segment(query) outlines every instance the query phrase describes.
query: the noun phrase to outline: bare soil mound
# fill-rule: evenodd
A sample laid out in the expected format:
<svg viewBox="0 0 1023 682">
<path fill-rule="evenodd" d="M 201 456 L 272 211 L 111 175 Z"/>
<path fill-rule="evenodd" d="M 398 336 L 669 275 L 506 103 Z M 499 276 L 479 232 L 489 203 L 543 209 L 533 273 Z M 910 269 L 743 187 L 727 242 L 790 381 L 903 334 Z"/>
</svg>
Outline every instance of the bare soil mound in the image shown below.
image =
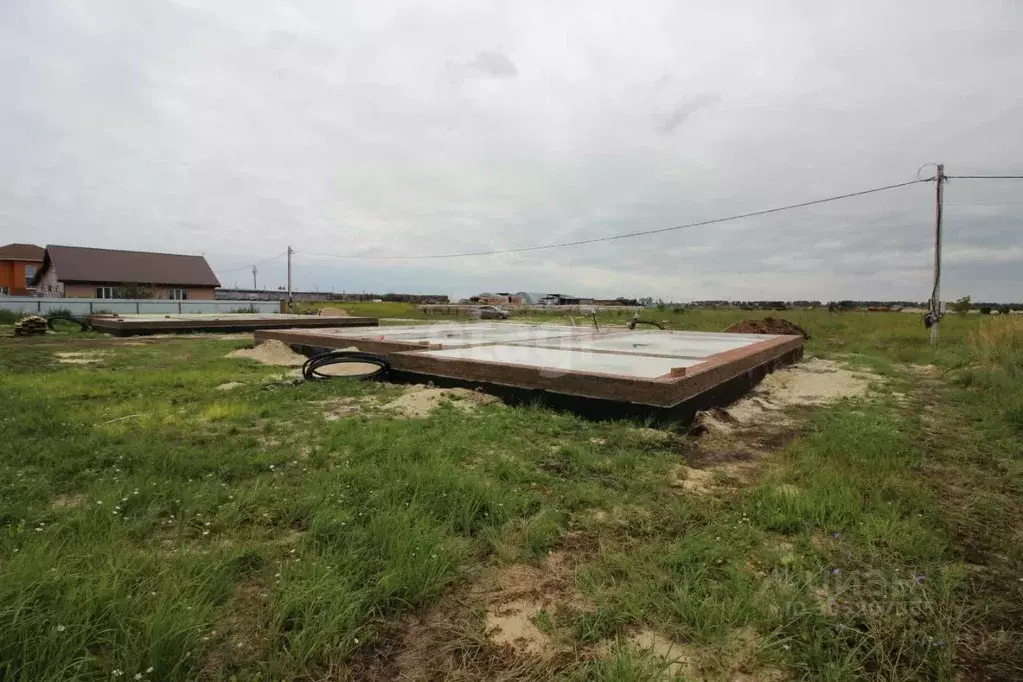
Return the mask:
<svg viewBox="0 0 1023 682">
<path fill-rule="evenodd" d="M 233 351 L 226 356 L 230 358 L 244 358 L 254 360 L 264 364 L 280 366 L 302 366 L 307 358 L 291 350 L 289 346 L 278 340 L 269 340 L 249 349 L 241 349 Z"/>
<path fill-rule="evenodd" d="M 802 336 L 806 339 L 810 338 L 809 333 L 798 325 L 784 319 L 769 317 L 757 318 L 743 320 L 728 327 L 724 331 L 728 333 L 737 333 L 783 335 L 797 335 Z"/>
</svg>

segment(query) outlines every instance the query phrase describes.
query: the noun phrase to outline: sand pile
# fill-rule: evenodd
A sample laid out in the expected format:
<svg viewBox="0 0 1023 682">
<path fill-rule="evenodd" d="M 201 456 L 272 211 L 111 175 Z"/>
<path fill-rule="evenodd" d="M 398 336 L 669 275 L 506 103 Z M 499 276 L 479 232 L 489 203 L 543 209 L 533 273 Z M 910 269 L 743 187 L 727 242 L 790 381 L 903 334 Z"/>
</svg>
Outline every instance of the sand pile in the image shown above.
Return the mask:
<svg viewBox="0 0 1023 682">
<path fill-rule="evenodd" d="M 871 382 L 880 378 L 864 370 L 854 371 L 837 362 L 816 358 L 808 360 L 776 371 L 770 374 L 746 397 L 727 407 L 701 412 L 694 423 L 695 432 L 713 431 L 719 433 L 730 433 L 741 428 L 767 423 L 779 423 L 784 421 L 783 412 L 792 407 L 828 405 L 844 398 L 858 398 L 867 394 Z"/>
<path fill-rule="evenodd" d="M 292 351 L 288 345 L 278 340 L 269 340 L 258 345 L 253 348 L 239 349 L 228 353 L 226 357 L 237 359 L 240 358 L 254 360 L 268 365 L 283 366 L 302 366 L 306 360 L 305 356 Z"/>
<path fill-rule="evenodd" d="M 743 320 L 728 327 L 723 331 L 732 333 L 787 335 L 799 335 L 807 339 L 811 336 L 801 327 L 787 320 L 770 317 Z"/>
</svg>

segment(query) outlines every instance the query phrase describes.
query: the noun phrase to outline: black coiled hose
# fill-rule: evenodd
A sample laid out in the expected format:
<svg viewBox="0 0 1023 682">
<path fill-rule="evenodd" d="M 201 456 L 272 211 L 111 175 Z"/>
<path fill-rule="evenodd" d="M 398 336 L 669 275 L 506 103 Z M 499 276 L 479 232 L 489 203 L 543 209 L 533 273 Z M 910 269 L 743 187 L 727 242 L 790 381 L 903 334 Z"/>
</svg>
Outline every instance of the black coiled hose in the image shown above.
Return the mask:
<svg viewBox="0 0 1023 682">
<path fill-rule="evenodd" d="M 307 380 L 314 381 L 332 379 L 334 375 L 319 373 L 318 369 L 329 365 L 346 363 L 375 364 L 379 369 L 367 374 L 352 375 L 351 377 L 365 380 L 379 377 L 387 372 L 391 366 L 386 356 L 367 352 L 334 350 L 321 353 L 310 357 L 304 364 L 302 368 L 302 376 Z"/>
</svg>

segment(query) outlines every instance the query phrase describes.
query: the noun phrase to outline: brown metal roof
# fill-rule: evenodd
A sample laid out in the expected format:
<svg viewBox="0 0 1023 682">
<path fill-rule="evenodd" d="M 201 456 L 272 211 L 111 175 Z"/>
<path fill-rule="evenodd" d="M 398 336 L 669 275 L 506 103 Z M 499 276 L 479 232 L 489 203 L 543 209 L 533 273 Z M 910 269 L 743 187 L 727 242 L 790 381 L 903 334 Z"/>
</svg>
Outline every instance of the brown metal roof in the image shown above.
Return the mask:
<svg viewBox="0 0 1023 682">
<path fill-rule="evenodd" d="M 32 244 L 14 243 L 3 246 L 0 246 L 0 260 L 8 260 L 32 262 L 43 262 L 45 250 L 41 247 Z"/>
<path fill-rule="evenodd" d="M 55 267 L 58 280 L 62 282 L 119 283 L 163 285 L 219 287 L 220 283 L 203 256 L 143 252 L 51 245 L 46 248 L 45 263 L 33 281 L 37 282 L 50 266 Z"/>
</svg>

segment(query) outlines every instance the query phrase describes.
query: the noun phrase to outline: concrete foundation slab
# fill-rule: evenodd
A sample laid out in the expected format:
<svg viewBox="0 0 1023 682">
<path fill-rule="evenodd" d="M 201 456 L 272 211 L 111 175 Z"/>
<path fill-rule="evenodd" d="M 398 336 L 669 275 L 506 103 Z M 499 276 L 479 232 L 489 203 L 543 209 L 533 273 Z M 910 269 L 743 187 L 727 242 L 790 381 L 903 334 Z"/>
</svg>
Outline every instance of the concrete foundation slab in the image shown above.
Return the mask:
<svg viewBox="0 0 1023 682">
<path fill-rule="evenodd" d="M 121 336 L 143 335 L 162 333 L 211 332 L 246 332 L 261 329 L 287 328 L 362 327 L 379 325 L 376 318 L 360 317 L 343 317 L 279 314 L 237 314 L 179 314 L 105 315 L 101 314 L 90 316 L 90 324 L 95 330 Z"/>
<path fill-rule="evenodd" d="M 262 330 L 255 332 L 256 343 L 275 338 L 309 354 L 324 349 L 353 347 L 387 356 L 392 365 L 392 374 L 409 380 L 454 385 L 485 385 L 489 390 L 502 389 L 524 398 L 556 397 L 570 403 L 581 400 L 612 415 L 628 406 L 624 411 L 636 416 L 691 407 L 711 399 L 722 387 L 749 387 L 769 370 L 802 356 L 803 338 L 799 336 L 627 330 L 502 323 L 482 323 L 357 329 Z"/>
</svg>

